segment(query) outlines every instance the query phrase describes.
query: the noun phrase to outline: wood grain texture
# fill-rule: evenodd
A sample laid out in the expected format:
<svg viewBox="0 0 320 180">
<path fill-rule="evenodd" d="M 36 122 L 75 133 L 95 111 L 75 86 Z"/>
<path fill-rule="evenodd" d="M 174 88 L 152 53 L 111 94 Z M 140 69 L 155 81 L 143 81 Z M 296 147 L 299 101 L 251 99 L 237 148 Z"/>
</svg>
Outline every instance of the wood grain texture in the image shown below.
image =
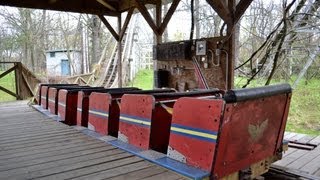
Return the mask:
<svg viewBox="0 0 320 180">
<path fill-rule="evenodd" d="M 18 101 L 5 104 L 0 102 L 0 179 L 64 179 L 68 178 L 85 179 L 103 179 L 107 178 L 122 179 L 141 179 L 147 177 L 151 177 L 159 174 L 163 174 L 163 178 L 170 179 L 184 178 L 182 176 L 130 154 L 111 145 L 84 134 L 74 128 L 58 122 L 56 122 L 27 106 L 26 101 L 21 102 Z"/>
</svg>

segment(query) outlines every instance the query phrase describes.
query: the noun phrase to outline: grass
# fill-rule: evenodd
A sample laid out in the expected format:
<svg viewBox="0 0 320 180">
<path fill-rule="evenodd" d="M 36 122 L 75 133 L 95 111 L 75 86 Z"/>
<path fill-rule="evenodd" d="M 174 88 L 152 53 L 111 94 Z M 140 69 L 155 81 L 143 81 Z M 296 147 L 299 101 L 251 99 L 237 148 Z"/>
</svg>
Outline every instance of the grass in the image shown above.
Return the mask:
<svg viewBox="0 0 320 180">
<path fill-rule="evenodd" d="M 153 70 L 150 70 L 146 69 L 144 70 L 140 70 L 137 74 L 133 81 L 128 84 L 133 85 L 131 86 L 136 87 L 140 88 L 144 90 L 153 89 Z"/>
<path fill-rule="evenodd" d="M 13 92 L 15 92 L 15 79 L 14 72 L 12 72 L 0 79 L 0 86 L 1 86 Z M 12 101 L 16 100 L 16 98 L 0 90 L 0 102 L 8 101 Z M 0 74 L 4 73 L 2 72 L 4 71 L 0 71 Z"/>
</svg>

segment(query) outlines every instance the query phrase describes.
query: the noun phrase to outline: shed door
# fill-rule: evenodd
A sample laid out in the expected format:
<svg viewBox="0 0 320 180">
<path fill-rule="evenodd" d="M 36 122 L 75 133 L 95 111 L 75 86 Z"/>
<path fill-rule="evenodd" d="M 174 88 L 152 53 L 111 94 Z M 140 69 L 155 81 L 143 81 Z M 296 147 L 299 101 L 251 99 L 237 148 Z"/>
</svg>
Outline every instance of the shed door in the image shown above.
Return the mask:
<svg viewBox="0 0 320 180">
<path fill-rule="evenodd" d="M 61 75 L 70 75 L 70 67 L 69 60 L 67 59 L 62 59 L 61 62 Z"/>
</svg>

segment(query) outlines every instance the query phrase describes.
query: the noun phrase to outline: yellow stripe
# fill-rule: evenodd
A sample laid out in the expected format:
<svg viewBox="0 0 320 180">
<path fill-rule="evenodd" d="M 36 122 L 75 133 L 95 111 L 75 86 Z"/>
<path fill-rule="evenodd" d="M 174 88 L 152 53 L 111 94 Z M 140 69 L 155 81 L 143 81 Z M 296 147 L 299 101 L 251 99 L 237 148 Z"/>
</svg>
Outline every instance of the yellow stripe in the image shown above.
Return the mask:
<svg viewBox="0 0 320 180">
<path fill-rule="evenodd" d="M 82 113 L 82 109 L 81 108 L 77 108 L 77 111 L 81 111 Z"/>
<path fill-rule="evenodd" d="M 145 125 L 151 126 L 151 122 L 148 122 L 135 119 L 127 117 L 121 116 L 120 115 L 120 119 L 126 121 L 132 122 Z"/>
<path fill-rule="evenodd" d="M 47 100 L 50 102 L 55 103 L 55 100 L 49 99 Z"/>
<path fill-rule="evenodd" d="M 60 105 L 64 107 L 66 107 L 66 105 L 62 103 L 57 103 Z"/>
<path fill-rule="evenodd" d="M 171 130 L 174 131 L 183 133 L 193 135 L 207 138 L 211 139 L 215 139 L 216 141 L 217 136 L 215 135 L 210 134 L 196 131 L 185 129 L 175 127 L 171 127 Z"/>
<path fill-rule="evenodd" d="M 108 117 L 108 114 L 95 111 L 91 110 L 89 110 L 89 113 L 102 116 L 107 117 Z"/>
<path fill-rule="evenodd" d="M 41 96 L 41 99 L 46 99 L 46 97 L 45 96 Z"/>
</svg>

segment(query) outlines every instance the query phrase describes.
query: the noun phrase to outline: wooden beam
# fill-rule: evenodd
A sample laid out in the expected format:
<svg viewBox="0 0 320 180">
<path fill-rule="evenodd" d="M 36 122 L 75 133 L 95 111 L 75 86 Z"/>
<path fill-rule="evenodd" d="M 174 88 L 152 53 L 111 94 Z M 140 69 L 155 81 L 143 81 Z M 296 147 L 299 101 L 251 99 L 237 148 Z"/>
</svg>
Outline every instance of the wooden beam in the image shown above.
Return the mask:
<svg viewBox="0 0 320 180">
<path fill-rule="evenodd" d="M 103 15 L 98 15 L 98 16 L 110 32 L 114 38 L 115 38 L 118 42 L 120 38 L 119 37 L 119 36 L 107 20 Z"/>
<path fill-rule="evenodd" d="M 28 89 L 32 96 L 34 96 L 33 90 L 32 89 L 30 85 L 26 79 L 25 75 L 22 71 L 22 77 L 23 81 Z"/>
<path fill-rule="evenodd" d="M 234 19 L 234 23 L 237 23 L 242 16 L 245 12 L 249 6 L 252 2 L 254 0 L 240 0 L 240 1 L 236 6 L 235 14 Z"/>
<path fill-rule="evenodd" d="M 121 88 L 122 86 L 122 41 L 119 39 L 117 43 L 118 49 L 116 50 L 118 50 L 117 54 L 118 58 L 117 60 L 118 76 L 118 87 Z M 121 13 L 118 17 L 118 32 L 120 33 L 122 28 L 121 27 L 122 22 L 121 21 Z"/>
<path fill-rule="evenodd" d="M 230 13 L 229 9 L 224 0 L 206 0 L 207 2 L 217 13 L 227 24 L 231 23 L 232 21 L 231 13 Z"/>
<path fill-rule="evenodd" d="M 18 95 L 7 89 L 1 86 L 0 87 L 0 91 L 2 91 L 17 98 L 18 100 Z"/>
<path fill-rule="evenodd" d="M 0 79 L 7 75 L 8 74 L 13 71 L 17 68 L 17 65 L 15 65 L 9 69 L 1 74 L 0 75 Z"/>
<path fill-rule="evenodd" d="M 116 9 L 108 3 L 103 0 L 95 0 L 101 4 L 105 7 L 113 11 L 116 11 Z"/>
<path fill-rule="evenodd" d="M 235 58 L 236 44 L 236 40 L 234 30 L 235 25 L 234 21 L 234 17 L 233 16 L 231 22 L 227 23 L 227 37 L 229 37 L 228 40 L 228 50 L 229 48 L 227 60 L 228 62 L 228 71 L 225 73 L 228 74 L 228 80 L 226 88 L 228 89 L 232 89 L 234 86 L 234 72 Z M 228 0 L 228 9 L 234 14 L 235 9 L 236 5 L 236 0 Z"/>
<path fill-rule="evenodd" d="M 159 44 L 162 42 L 162 35 L 163 34 L 159 33 L 159 27 L 161 26 L 162 20 L 162 1 L 158 1 L 156 5 L 155 17 L 157 29 L 158 34 L 156 34 L 156 43 Z"/>
<path fill-rule="evenodd" d="M 141 0 L 135 0 L 136 4 L 137 7 L 140 12 L 151 28 L 156 35 L 159 35 L 158 28 L 156 24 L 154 22 L 147 9 L 143 3 L 141 2 L 139 1 Z"/>
<path fill-rule="evenodd" d="M 134 11 L 134 8 L 130 8 L 129 10 L 126 18 L 122 28 L 121 29 L 119 36 L 119 40 L 121 41 L 122 40 L 126 30 L 131 18 Z"/>
<path fill-rule="evenodd" d="M 161 36 L 164 32 L 172 16 L 176 9 L 179 4 L 180 0 L 174 0 L 171 5 L 161 25 L 158 30 L 159 34 L 161 34 Z"/>
</svg>

